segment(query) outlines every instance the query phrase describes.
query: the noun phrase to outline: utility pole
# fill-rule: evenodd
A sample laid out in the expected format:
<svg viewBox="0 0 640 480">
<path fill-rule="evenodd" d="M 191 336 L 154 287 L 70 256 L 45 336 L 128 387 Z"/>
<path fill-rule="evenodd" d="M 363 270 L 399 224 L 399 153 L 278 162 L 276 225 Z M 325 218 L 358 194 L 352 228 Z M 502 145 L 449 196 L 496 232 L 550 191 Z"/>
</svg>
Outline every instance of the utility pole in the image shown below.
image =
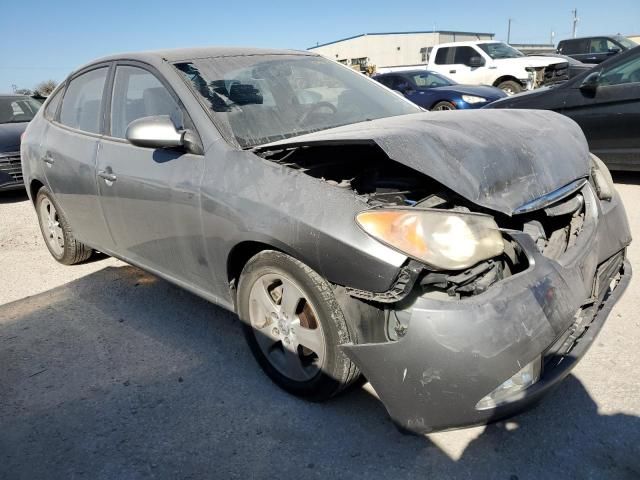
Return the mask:
<svg viewBox="0 0 640 480">
<path fill-rule="evenodd" d="M 550 35 L 550 43 L 551 45 L 555 45 L 554 41 L 555 37 L 555 33 L 552 28 Z"/>
<path fill-rule="evenodd" d="M 507 41 L 508 45 L 510 42 L 511 28 L 511 24 L 513 19 L 512 18 L 508 18 L 508 26 Z"/>
<path fill-rule="evenodd" d="M 572 38 L 576 38 L 577 28 L 577 24 L 579 20 L 579 19 L 577 16 L 577 8 L 574 8 L 576 9 L 572 10 L 573 15 L 572 26 Z"/>
</svg>

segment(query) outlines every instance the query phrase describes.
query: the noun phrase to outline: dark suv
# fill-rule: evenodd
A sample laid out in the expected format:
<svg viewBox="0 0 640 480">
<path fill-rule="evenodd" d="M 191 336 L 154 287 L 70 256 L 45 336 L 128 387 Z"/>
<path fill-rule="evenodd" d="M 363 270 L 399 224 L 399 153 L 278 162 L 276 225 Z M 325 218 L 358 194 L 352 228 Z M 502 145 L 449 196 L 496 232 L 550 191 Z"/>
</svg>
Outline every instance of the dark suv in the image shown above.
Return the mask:
<svg viewBox="0 0 640 480">
<path fill-rule="evenodd" d="M 41 103 L 28 96 L 16 95 L 0 95 L 0 191 L 23 188 L 23 181 L 20 157 L 20 138 L 28 123 L 35 115 L 39 108 Z"/>
<path fill-rule="evenodd" d="M 637 44 L 625 37 L 618 35 L 607 36 L 587 37 L 563 40 L 558 43 L 557 53 L 571 57 L 584 63 L 595 64 L 599 64 L 611 56 L 626 50 L 636 47 Z"/>
</svg>

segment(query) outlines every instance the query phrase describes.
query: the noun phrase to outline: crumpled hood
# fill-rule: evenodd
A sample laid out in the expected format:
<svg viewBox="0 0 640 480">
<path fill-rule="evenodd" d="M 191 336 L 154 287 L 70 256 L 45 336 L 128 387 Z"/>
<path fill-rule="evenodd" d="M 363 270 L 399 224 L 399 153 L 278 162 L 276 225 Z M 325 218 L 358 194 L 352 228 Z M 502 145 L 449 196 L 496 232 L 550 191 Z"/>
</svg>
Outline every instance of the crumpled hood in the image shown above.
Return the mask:
<svg viewBox="0 0 640 480">
<path fill-rule="evenodd" d="M 20 136 L 25 130 L 29 122 L 22 122 L 20 123 L 12 123 L 0 124 L 0 153 L 20 151 Z"/>
<path fill-rule="evenodd" d="M 578 125 L 566 117 L 549 111 L 529 110 L 479 110 L 471 111 L 427 112 L 391 117 L 334 128 L 275 142 L 257 147 L 258 152 L 286 146 L 295 146 L 348 143 L 375 143 L 393 160 L 431 177 L 477 205 L 510 215 L 519 207 L 589 174 L 590 162 L 587 143 Z"/>
</svg>

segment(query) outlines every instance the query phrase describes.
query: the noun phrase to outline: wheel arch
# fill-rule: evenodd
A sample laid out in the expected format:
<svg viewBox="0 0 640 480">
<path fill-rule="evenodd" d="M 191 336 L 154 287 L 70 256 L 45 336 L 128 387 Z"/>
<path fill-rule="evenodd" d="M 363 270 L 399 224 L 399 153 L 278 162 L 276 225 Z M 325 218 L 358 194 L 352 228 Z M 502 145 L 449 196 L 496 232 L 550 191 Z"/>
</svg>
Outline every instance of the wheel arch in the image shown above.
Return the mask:
<svg viewBox="0 0 640 480">
<path fill-rule="evenodd" d="M 522 83 L 519 79 L 512 75 L 504 75 L 499 77 L 494 81 L 493 86 L 496 87 L 503 82 L 508 81 L 513 81 L 521 85 L 522 85 Z"/>
<path fill-rule="evenodd" d="M 35 205 L 36 201 L 36 197 L 39 190 L 44 186 L 45 186 L 45 183 L 36 178 L 31 179 L 31 180 L 27 190 L 33 204 Z"/>
</svg>

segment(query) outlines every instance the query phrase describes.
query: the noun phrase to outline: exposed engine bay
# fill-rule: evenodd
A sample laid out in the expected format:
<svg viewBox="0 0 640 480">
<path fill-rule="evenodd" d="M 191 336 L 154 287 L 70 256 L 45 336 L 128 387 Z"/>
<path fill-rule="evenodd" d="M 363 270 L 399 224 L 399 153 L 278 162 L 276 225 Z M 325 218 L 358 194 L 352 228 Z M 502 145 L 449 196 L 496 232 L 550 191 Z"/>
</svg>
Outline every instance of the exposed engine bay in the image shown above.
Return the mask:
<svg viewBox="0 0 640 480">
<path fill-rule="evenodd" d="M 263 158 L 302 172 L 338 188 L 351 190 L 373 207 L 410 207 L 490 214 L 502 230 L 505 248 L 502 256 L 484 261 L 461 271 L 434 270 L 415 260 L 410 260 L 402 269 L 391 289 L 386 292 L 370 292 L 347 288 L 347 292 L 354 297 L 384 303 L 401 302 L 417 285 L 419 293 L 445 299 L 461 299 L 484 292 L 494 284 L 528 268 L 528 261 L 518 244 L 509 235 L 509 230 L 524 232 L 532 238 L 540 252 L 548 258 L 557 259 L 574 245 L 583 228 L 585 216 L 585 203 L 582 194 L 578 192 L 554 204 L 529 213 L 511 216 L 477 206 L 431 178 L 390 159 L 376 144 L 349 144 L 295 147 L 261 152 Z"/>
</svg>

